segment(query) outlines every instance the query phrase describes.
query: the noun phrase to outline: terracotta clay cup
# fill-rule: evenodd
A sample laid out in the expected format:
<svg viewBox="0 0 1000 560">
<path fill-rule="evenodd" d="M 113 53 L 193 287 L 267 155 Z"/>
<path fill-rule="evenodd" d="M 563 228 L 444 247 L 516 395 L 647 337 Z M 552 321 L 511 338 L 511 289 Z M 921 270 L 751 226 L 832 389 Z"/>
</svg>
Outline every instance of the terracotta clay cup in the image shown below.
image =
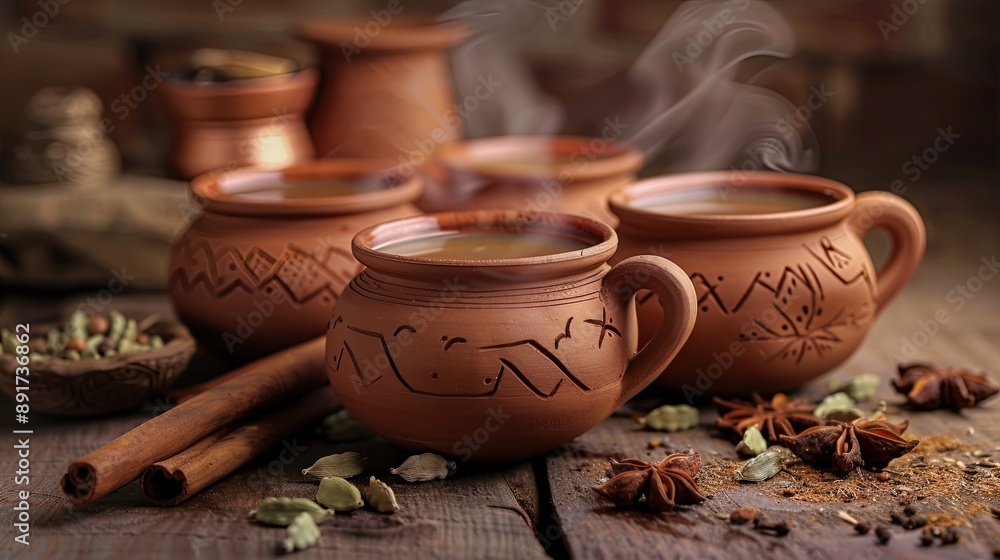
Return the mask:
<svg viewBox="0 0 1000 560">
<path fill-rule="evenodd" d="M 327 338 L 327 366 L 331 384 L 346 408 L 380 436 L 405 448 L 486 461 L 516 460 L 543 453 L 585 432 L 611 415 L 620 405 L 650 383 L 677 352 L 694 326 L 694 292 L 686 273 L 661 257 L 641 256 L 610 267 L 606 264 L 618 244 L 614 230 L 600 222 L 572 215 L 493 211 L 438 214 L 386 223 L 360 232 L 353 242 L 353 253 L 367 268 L 350 283 L 337 304 Z M 528 257 L 475 260 L 400 255 L 379 250 L 387 244 L 446 232 L 515 232 L 519 239 L 536 236 L 574 240 L 583 249 Z M 633 297 L 640 287 L 654 291 L 665 301 L 667 313 L 650 344 L 638 352 Z"/>
<path fill-rule="evenodd" d="M 469 33 L 465 25 L 387 15 L 392 20 L 385 23 L 372 19 L 318 18 L 299 22 L 297 35 L 319 46 L 322 63 L 322 86 L 310 125 L 320 157 L 371 157 L 420 166 L 439 147 L 461 137 L 461 121 L 454 97 L 447 49 L 465 40 Z"/>
<path fill-rule="evenodd" d="M 605 199 L 610 192 L 633 181 L 643 162 L 642 152 L 631 147 L 607 142 L 601 138 L 562 136 L 513 136 L 469 140 L 445 146 L 438 152 L 436 160 L 442 172 L 440 182 L 430 181 L 418 206 L 426 211 L 497 209 L 564 212 L 594 218 L 614 226 L 619 219 L 606 208 Z"/>
<path fill-rule="evenodd" d="M 341 290 L 362 268 L 349 251 L 352 237 L 362 229 L 384 221 L 421 214 L 410 203 L 420 195 L 420 179 L 403 177 L 372 160 L 324 160 L 280 171 L 244 170 L 200 176 L 191 183 L 192 196 L 203 211 L 173 245 L 170 258 L 169 291 L 178 313 L 200 342 L 234 357 L 236 362 L 255 358 L 322 335 Z"/>
<path fill-rule="evenodd" d="M 290 74 L 225 82 L 202 83 L 168 78 L 161 86 L 159 102 L 172 128 L 171 166 L 178 176 L 188 179 L 216 169 L 252 166 L 264 169 L 280 169 L 311 160 L 314 156 L 314 148 L 303 116 L 315 93 L 318 79 L 316 71 L 307 69 Z"/>
<path fill-rule="evenodd" d="M 860 345 L 876 316 L 899 291 L 922 260 L 926 239 L 923 223 L 915 209 L 901 198 L 880 191 L 857 195 L 838 182 L 813 176 L 767 172 L 708 172 L 674 175 L 645 180 L 616 191 L 609 199 L 611 208 L 621 219 L 619 260 L 638 254 L 661 254 L 672 259 L 690 275 L 698 294 L 698 324 L 686 345 L 658 381 L 663 385 L 683 391 L 688 396 L 784 391 L 794 388 L 841 365 Z M 873 228 L 887 229 L 894 245 L 886 263 L 876 272 L 861 239 Z M 655 294 L 645 293 L 637 298 L 640 341 L 651 338 L 661 318 Z"/>
</svg>

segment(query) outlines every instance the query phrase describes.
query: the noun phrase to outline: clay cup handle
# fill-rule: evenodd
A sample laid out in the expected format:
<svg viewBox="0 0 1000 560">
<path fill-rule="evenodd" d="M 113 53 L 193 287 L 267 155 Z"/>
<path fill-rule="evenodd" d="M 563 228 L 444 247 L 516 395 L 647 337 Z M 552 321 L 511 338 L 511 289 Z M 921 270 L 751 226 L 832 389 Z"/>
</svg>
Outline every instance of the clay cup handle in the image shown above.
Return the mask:
<svg viewBox="0 0 1000 560">
<path fill-rule="evenodd" d="M 914 207 L 900 197 L 885 192 L 866 192 L 857 196 L 855 208 L 849 219 L 849 224 L 859 238 L 863 238 L 871 229 L 882 228 L 889 233 L 892 245 L 891 254 L 886 262 L 877 273 L 877 311 L 881 312 L 889 301 L 898 293 L 920 264 L 926 247 L 926 233 L 922 219 Z"/>
<path fill-rule="evenodd" d="M 602 280 L 602 300 L 618 300 L 631 313 L 635 313 L 634 299 L 637 291 L 644 289 L 651 290 L 659 299 L 664 308 L 662 323 L 654 336 L 629 362 L 622 378 L 621 391 L 617 406 L 621 405 L 651 383 L 676 355 L 691 333 L 695 323 L 696 299 L 695 289 L 687 274 L 675 264 L 661 257 L 648 255 L 642 255 L 626 259 L 614 266 Z"/>
</svg>

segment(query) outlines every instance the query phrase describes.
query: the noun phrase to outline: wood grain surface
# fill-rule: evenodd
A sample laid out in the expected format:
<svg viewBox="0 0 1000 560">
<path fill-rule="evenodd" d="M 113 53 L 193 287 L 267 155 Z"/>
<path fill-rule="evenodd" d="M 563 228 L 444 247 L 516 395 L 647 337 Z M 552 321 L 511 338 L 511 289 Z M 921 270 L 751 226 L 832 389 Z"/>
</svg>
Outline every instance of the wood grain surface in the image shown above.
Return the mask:
<svg viewBox="0 0 1000 560">
<path fill-rule="evenodd" d="M 261 498 L 272 496 L 313 496 L 317 487 L 299 473 L 320 455 L 356 449 L 368 457 L 372 473 L 393 486 L 402 509 L 392 516 L 365 510 L 336 516 L 322 525 L 321 544 L 294 556 L 304 558 L 698 558 L 835 558 L 839 560 L 883 560 L 895 558 L 988 558 L 1000 542 L 1000 521 L 989 515 L 989 505 L 1000 506 L 1000 469 L 979 468 L 967 475 L 956 462 L 973 463 L 972 451 L 983 451 L 1000 463 L 1000 398 L 965 412 L 908 412 L 888 385 L 896 356 L 1000 373 L 1000 277 L 980 278 L 982 265 L 1000 251 L 995 199 L 991 194 L 970 214 L 957 210 L 962 203 L 941 195 L 917 205 L 928 219 L 931 244 L 923 268 L 875 324 L 865 344 L 849 362 L 801 391 L 802 396 L 821 398 L 828 380 L 872 371 L 885 380 L 876 399 L 888 400 L 889 419 L 911 419 L 910 433 L 924 442 L 912 453 L 890 464 L 888 481 L 860 471 L 843 478 L 792 466 L 764 484 L 739 484 L 731 477 L 736 458 L 731 443 L 711 428 L 716 413 L 703 404 L 700 428 L 670 435 L 639 431 L 639 424 L 626 414 L 615 416 L 587 434 L 533 462 L 491 467 L 461 464 L 454 479 L 410 485 L 387 472 L 409 454 L 376 439 L 359 444 L 329 445 L 308 429 L 177 507 L 153 507 L 134 483 L 88 507 L 70 507 L 57 482 L 69 462 L 93 450 L 158 413 L 154 405 L 124 416 L 85 420 L 32 417 L 31 456 L 31 547 L 12 543 L 11 509 L 16 493 L 11 414 L 0 411 L 0 495 L 5 521 L 0 527 L 0 557 L 22 559 L 188 558 L 196 559 L 273 557 L 284 530 L 254 525 L 245 519 Z M 610 456 L 662 457 L 666 452 L 690 449 L 700 453 L 705 464 L 696 479 L 709 501 L 666 514 L 614 510 L 589 488 L 605 478 Z M 872 534 L 860 536 L 835 515 L 841 510 L 874 522 L 885 518 L 908 499 L 936 525 L 956 525 L 962 542 L 951 546 L 919 547 L 918 532 L 892 526 L 894 537 L 887 546 L 878 546 Z M 788 519 L 793 527 L 786 537 L 767 536 L 715 517 L 739 506 L 756 506 L 771 517 Z M 0 315 L 3 324 L 64 309 L 64 301 L 7 299 Z M 639 411 L 679 399 L 677 395 L 647 390 L 629 405 Z M 139 296 L 140 308 L 167 309 L 165 296 Z M 956 293 L 959 285 L 977 289 L 970 299 Z M 662 438 L 664 447 L 647 449 L 648 440 Z M 130 306 L 131 296 L 117 296 L 115 305 Z"/>
</svg>

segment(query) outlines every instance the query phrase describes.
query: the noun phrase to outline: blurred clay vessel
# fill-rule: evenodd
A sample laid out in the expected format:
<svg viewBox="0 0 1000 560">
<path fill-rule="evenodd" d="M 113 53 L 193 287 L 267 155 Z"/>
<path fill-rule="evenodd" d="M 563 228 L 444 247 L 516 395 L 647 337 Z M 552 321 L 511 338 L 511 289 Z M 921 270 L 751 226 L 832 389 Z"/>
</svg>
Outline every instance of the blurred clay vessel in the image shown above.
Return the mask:
<svg viewBox="0 0 1000 560">
<path fill-rule="evenodd" d="M 397 18 L 388 13 L 386 22 L 369 19 L 315 19 L 302 21 L 297 28 L 299 36 L 319 46 L 323 72 L 321 90 L 312 119 L 311 126 L 319 157 L 361 157 L 386 159 L 395 165 L 409 164 L 416 168 L 428 160 L 438 147 L 460 139 L 461 121 L 455 102 L 447 50 L 467 37 L 466 27 L 456 23 L 436 24 L 428 20 Z"/>
<path fill-rule="evenodd" d="M 428 182 L 419 205 L 426 212 L 497 209 L 560 212 L 590 217 L 614 226 L 619 220 L 607 207 L 604 201 L 610 192 L 635 180 L 636 174 L 643 162 L 643 155 L 638 149 L 608 142 L 599 137 L 555 136 L 509 136 L 465 140 L 442 148 L 436 158 L 437 165 L 428 169 Z"/>
<path fill-rule="evenodd" d="M 238 362 L 256 358 L 322 335 L 342 289 L 362 267 L 351 253 L 351 238 L 362 229 L 389 220 L 420 214 L 410 203 L 420 196 L 421 183 L 418 177 L 405 177 L 370 160 L 331 159 L 317 161 L 279 171 L 243 170 L 205 174 L 192 181 L 191 194 L 203 212 L 173 244 L 170 260 L 169 292 L 178 314 L 203 346 L 221 350 Z"/>
<path fill-rule="evenodd" d="M 249 166 L 261 169 L 279 169 L 313 159 L 314 151 L 303 117 L 314 95 L 318 79 L 315 70 L 305 69 L 281 74 L 220 81 L 180 78 L 168 78 L 161 86 L 160 105 L 173 129 L 173 135 L 170 161 L 175 175 L 188 179 L 215 169 Z"/>
</svg>

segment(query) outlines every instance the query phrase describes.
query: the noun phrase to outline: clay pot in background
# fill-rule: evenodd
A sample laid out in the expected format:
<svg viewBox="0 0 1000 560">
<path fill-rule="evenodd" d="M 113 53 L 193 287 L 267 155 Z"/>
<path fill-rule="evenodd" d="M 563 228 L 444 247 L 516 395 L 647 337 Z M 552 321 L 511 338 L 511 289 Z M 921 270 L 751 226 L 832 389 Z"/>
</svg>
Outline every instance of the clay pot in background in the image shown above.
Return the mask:
<svg viewBox="0 0 1000 560">
<path fill-rule="evenodd" d="M 311 125 L 319 157 L 369 157 L 389 160 L 397 164 L 409 163 L 414 167 L 422 165 L 438 147 L 460 138 L 460 116 L 455 104 L 447 49 L 468 37 L 465 27 L 456 23 L 436 24 L 432 22 L 395 17 L 385 24 L 372 19 L 314 19 L 301 22 L 298 27 L 299 36 L 316 44 L 320 49 L 323 78 Z"/>
<path fill-rule="evenodd" d="M 664 258 L 645 256 L 629 259 L 612 268 L 606 264 L 618 245 L 614 230 L 599 221 L 561 214 L 493 211 L 439 214 L 390 222 L 363 231 L 353 240 L 353 253 L 367 268 L 353 280 L 338 301 L 328 333 L 327 364 L 331 384 L 345 407 L 380 436 L 403 447 L 480 460 L 516 460 L 546 452 L 597 425 L 656 377 L 686 340 L 694 321 L 694 292 L 686 274 Z M 444 259 L 422 256 L 403 256 L 378 250 L 387 243 L 445 232 L 507 232 L 527 240 L 530 234 L 578 240 L 584 249 L 529 257 L 485 260 Z M 634 295 L 639 288 L 650 289 L 664 300 L 667 312 L 650 344 L 637 354 Z M 462 443 L 485 426 L 490 433 L 485 443 L 478 437 L 473 447 Z"/>
<path fill-rule="evenodd" d="M 196 82 L 179 79 L 167 79 L 162 83 L 159 99 L 162 108 L 172 126 L 171 166 L 178 177 L 189 178 L 217 169 L 233 169 L 243 166 L 251 166 L 263 169 L 280 169 L 313 159 L 314 150 L 304 119 L 304 114 L 314 96 L 318 79 L 315 71 L 307 69 L 289 74 L 223 82 Z"/>
<path fill-rule="evenodd" d="M 813 176 L 764 172 L 705 172 L 652 178 L 620 189 L 609 197 L 610 207 L 621 219 L 619 260 L 640 254 L 659 254 L 671 258 L 689 274 L 698 292 L 698 323 L 687 343 L 659 380 L 659 384 L 684 391 L 687 396 L 783 391 L 795 388 L 841 364 L 860 346 L 874 319 L 917 268 L 923 256 L 926 238 L 923 224 L 915 209 L 901 198 L 877 191 L 856 196 L 845 184 Z M 862 237 L 873 228 L 886 228 L 893 241 L 892 255 L 877 273 L 863 244 Z M 645 293 L 638 297 L 640 343 L 650 338 L 661 320 L 655 294 Z"/>
<path fill-rule="evenodd" d="M 643 160 L 642 153 L 631 147 L 609 143 L 600 138 L 561 136 L 516 136 L 467 140 L 442 148 L 437 157 L 437 180 L 432 176 L 419 204 L 424 211 L 497 209 L 562 212 L 590 217 L 612 225 L 617 224 L 618 218 L 607 209 L 606 198 L 611 191 L 634 180 Z"/>
<path fill-rule="evenodd" d="M 193 201 L 205 210 L 173 244 L 170 261 L 169 291 L 177 312 L 200 342 L 242 362 L 323 335 L 340 291 L 362 267 L 351 254 L 350 241 L 359 230 L 384 221 L 420 214 L 410 203 L 420 196 L 421 185 L 418 177 L 405 178 L 375 162 L 363 160 L 323 160 L 281 171 L 244 170 L 203 175 L 191 182 Z M 252 194 L 236 194 L 264 188 L 270 189 Z"/>
</svg>

